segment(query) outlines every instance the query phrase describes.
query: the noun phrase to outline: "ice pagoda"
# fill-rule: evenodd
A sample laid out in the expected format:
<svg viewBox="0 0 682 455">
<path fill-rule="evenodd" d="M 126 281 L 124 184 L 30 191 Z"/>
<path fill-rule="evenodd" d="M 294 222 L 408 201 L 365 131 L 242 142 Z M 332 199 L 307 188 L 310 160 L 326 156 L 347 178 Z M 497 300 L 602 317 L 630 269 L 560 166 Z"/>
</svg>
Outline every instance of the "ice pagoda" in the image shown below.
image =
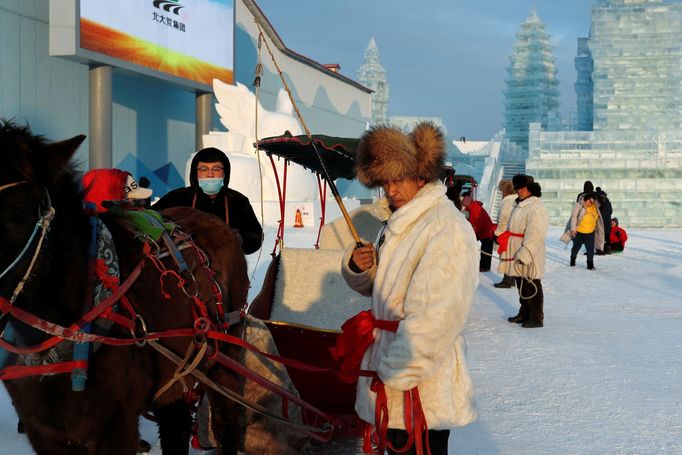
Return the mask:
<svg viewBox="0 0 682 455">
<path fill-rule="evenodd" d="M 545 128 L 550 117 L 556 117 L 559 106 L 559 97 L 557 73 L 548 34 L 545 32 L 544 25 L 533 7 L 529 16 L 521 26 L 521 30 L 516 35 L 516 40 L 507 70 L 506 88 L 504 92 L 505 102 L 505 120 L 506 138 L 527 150 L 528 146 L 528 125 L 533 122 L 538 122 Z"/>
<path fill-rule="evenodd" d="M 682 55 L 682 3 L 659 0 L 597 0 L 593 7 L 589 37 L 578 39 L 578 53 L 575 63 L 579 75 L 576 84 L 578 124 L 584 131 L 545 131 L 539 123 L 530 124 L 529 141 L 529 157 L 525 168 L 543 185 L 543 199 L 553 222 L 560 224 L 567 220 L 573 203 L 585 180 L 590 180 L 608 193 L 614 212 L 624 227 L 682 227 Z"/>
<path fill-rule="evenodd" d="M 371 116 L 371 121 L 374 125 L 387 123 L 387 109 L 389 93 L 389 86 L 386 71 L 380 62 L 378 48 L 373 36 L 371 37 L 364 54 L 364 61 L 357 72 L 358 81 L 375 92 L 371 96 L 372 109 Z"/>
</svg>

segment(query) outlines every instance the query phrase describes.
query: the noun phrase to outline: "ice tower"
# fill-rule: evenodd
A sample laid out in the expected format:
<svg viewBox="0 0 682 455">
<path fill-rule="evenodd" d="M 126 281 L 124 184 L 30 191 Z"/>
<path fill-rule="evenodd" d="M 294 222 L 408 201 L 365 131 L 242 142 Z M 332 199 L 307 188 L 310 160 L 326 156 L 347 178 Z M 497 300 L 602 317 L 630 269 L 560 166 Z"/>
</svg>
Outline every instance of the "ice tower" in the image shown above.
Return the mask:
<svg viewBox="0 0 682 455">
<path fill-rule="evenodd" d="M 358 70 L 357 75 L 358 81 L 375 92 L 371 96 L 372 109 L 371 120 L 373 125 L 387 123 L 387 108 L 389 92 L 389 87 L 386 71 L 381 64 L 379 58 L 379 51 L 373 36 L 369 42 L 364 54 L 364 62 Z"/>
<path fill-rule="evenodd" d="M 578 38 L 578 47 L 577 51 L 578 55 L 575 59 L 575 67 L 577 74 L 577 80 L 575 84 L 577 111 L 577 130 L 584 131 L 591 131 L 593 128 L 593 95 L 594 91 L 593 76 L 593 62 L 588 43 L 588 38 Z"/>
<path fill-rule="evenodd" d="M 665 4 L 660 0 L 600 0 L 593 9 L 591 34 L 589 40 L 590 49 L 594 63 L 594 130 L 679 130 L 682 126 L 682 23 L 681 4 Z"/>
<path fill-rule="evenodd" d="M 548 35 L 535 9 L 532 9 L 530 15 L 521 26 L 521 30 L 516 35 L 517 40 L 513 48 L 513 52 L 510 58 L 510 64 L 507 68 L 508 76 L 506 80 L 505 101 L 505 120 L 506 138 L 527 150 L 528 148 L 528 125 L 533 122 L 539 122 L 542 126 L 546 127 L 550 116 L 556 116 L 559 105 L 559 96 L 557 74 Z"/>
<path fill-rule="evenodd" d="M 576 83 L 578 124 L 587 131 L 544 131 L 538 123 L 531 124 L 529 136 L 529 157 L 525 168 L 543 185 L 543 197 L 553 223 L 566 223 L 572 205 L 585 180 L 590 180 L 609 194 L 614 212 L 623 225 L 633 227 L 682 227 L 682 173 L 682 3 L 659 0 L 597 0 L 592 9 L 592 19 L 589 38 L 579 38 L 576 64 L 578 79 Z"/>
</svg>

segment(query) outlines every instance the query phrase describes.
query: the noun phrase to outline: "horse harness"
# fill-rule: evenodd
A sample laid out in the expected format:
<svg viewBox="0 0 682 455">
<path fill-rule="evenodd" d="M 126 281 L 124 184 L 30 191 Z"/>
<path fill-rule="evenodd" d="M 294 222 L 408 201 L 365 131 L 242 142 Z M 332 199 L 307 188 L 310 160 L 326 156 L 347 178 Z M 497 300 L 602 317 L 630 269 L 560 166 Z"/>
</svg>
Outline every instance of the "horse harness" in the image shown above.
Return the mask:
<svg viewBox="0 0 682 455">
<path fill-rule="evenodd" d="M 260 351 L 245 340 L 227 333 L 228 328 L 245 319 L 245 308 L 228 313 L 224 313 L 221 290 L 208 263 L 208 257 L 189 236 L 178 229 L 174 230 L 172 237 L 164 230 L 159 243 L 147 235 L 142 236 L 142 258 L 123 282 L 111 286 L 111 280 L 99 274 L 97 276 L 112 287 L 107 297 L 82 315 L 80 319 L 67 327 L 61 326 L 36 316 L 14 305 L 30 276 L 56 213 L 46 189 L 47 205 L 22 251 L 2 273 L 0 279 L 20 263 L 39 232 L 39 240 L 27 271 L 14 290 L 10 300 L 0 295 L 0 320 L 9 316 L 50 336 L 39 344 L 23 347 L 15 345 L 9 329 L 0 334 L 0 380 L 6 380 L 41 375 L 81 372 L 87 372 L 88 358 L 65 361 L 55 361 L 62 349 L 50 350 L 67 341 L 77 344 L 99 343 L 114 346 L 148 345 L 164 357 L 177 365 L 175 375 L 155 393 L 156 399 L 177 382 L 191 375 L 206 386 L 249 409 L 297 430 L 321 442 L 330 441 L 333 429 L 339 422 L 304 401 L 299 397 L 220 352 L 218 343 L 223 342 L 238 346 L 285 365 L 315 372 L 328 372 L 330 368 L 321 368 Z M 193 327 L 150 332 L 143 317 L 136 312 L 125 296 L 141 274 L 146 264 L 152 264 L 160 273 L 161 289 L 164 298 L 170 298 L 166 281 L 170 277 L 175 278 L 175 285 L 192 301 Z M 282 416 L 275 414 L 259 404 L 250 402 L 239 394 L 213 381 L 197 368 L 205 360 L 217 363 L 232 370 L 282 398 Z M 188 249 L 194 251 L 199 261 L 199 267 L 205 269 L 211 278 L 211 293 L 215 297 L 217 311 L 212 322 L 204 301 L 200 300 L 198 285 L 180 251 Z M 126 328 L 131 332 L 130 338 L 120 338 L 90 332 L 88 327 L 102 318 Z M 45 351 L 49 354 L 40 356 L 42 364 L 4 366 L 7 353 L 29 356 Z M 158 341 L 185 336 L 191 340 L 183 359 Z M 301 407 L 315 424 L 299 423 L 288 419 L 288 408 L 290 403 Z M 0 192 L 29 182 L 22 181 L 0 186 Z M 173 259 L 174 267 L 166 267 L 162 259 L 168 256 Z M 125 315 L 114 309 L 118 302 Z"/>
<path fill-rule="evenodd" d="M 0 275 L 1 279 L 18 265 L 23 257 L 27 252 L 40 229 L 40 235 L 38 243 L 32 258 L 26 271 L 14 289 L 9 302 L 14 303 L 31 275 L 34 266 L 40 253 L 43 243 L 55 214 L 55 209 L 52 207 L 49 193 L 46 188 L 45 192 L 47 204 L 47 209 L 41 212 L 39 208 L 39 218 L 30 236 L 21 251 L 17 256 L 6 268 Z M 0 186 L 0 192 L 24 184 L 29 184 L 29 181 L 18 181 Z M 4 312 L 0 317 L 0 319 L 4 316 Z"/>
</svg>

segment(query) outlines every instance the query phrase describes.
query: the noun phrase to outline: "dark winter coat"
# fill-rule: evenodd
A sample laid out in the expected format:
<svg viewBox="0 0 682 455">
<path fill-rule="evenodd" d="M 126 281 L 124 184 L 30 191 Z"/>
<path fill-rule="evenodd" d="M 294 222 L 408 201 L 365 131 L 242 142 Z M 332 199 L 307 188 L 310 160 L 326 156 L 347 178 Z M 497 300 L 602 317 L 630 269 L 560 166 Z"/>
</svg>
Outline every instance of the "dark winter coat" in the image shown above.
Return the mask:
<svg viewBox="0 0 682 455">
<path fill-rule="evenodd" d="M 258 250 L 262 243 L 263 232 L 260 224 L 247 197 L 237 191 L 228 188 L 230 176 L 230 163 L 226 156 L 220 152 L 218 160 L 222 162 L 225 173 L 223 186 L 219 193 L 213 198 L 203 192 L 199 187 L 196 169 L 198 161 L 207 161 L 202 158 L 202 150 L 195 155 L 191 165 L 190 186 L 174 190 L 168 193 L 153 205 L 151 209 L 158 210 L 166 208 L 182 206 L 192 207 L 205 212 L 213 214 L 226 221 L 232 229 L 236 229 L 240 234 L 242 241 L 242 248 L 245 254 L 250 254 Z M 207 162 L 217 161 L 214 158 Z"/>
<path fill-rule="evenodd" d="M 599 209 L 603 219 L 606 224 L 607 220 L 610 224 L 612 213 L 612 206 L 608 197 L 606 193 L 602 191 L 602 192 L 597 193 L 600 202 Z"/>
</svg>

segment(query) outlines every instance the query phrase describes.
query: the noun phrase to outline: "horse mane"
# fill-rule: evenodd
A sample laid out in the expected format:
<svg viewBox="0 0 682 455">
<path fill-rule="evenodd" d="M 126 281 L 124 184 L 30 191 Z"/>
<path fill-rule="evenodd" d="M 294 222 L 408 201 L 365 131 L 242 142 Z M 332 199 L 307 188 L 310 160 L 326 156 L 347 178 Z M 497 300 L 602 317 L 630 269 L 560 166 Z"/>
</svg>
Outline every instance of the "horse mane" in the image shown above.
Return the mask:
<svg viewBox="0 0 682 455">
<path fill-rule="evenodd" d="M 69 161 L 60 168 L 56 169 L 46 163 L 43 157 L 39 156 L 39 151 L 54 143 L 41 135 L 33 134 L 28 124 L 20 125 L 12 120 L 0 119 L 0 149 L 3 153 L 1 158 L 10 171 L 16 172 L 15 180 L 25 180 L 42 185 L 48 190 L 52 199 L 59 201 L 67 200 L 76 201 L 80 204 L 83 199 L 83 194 L 80 183 L 81 173 L 75 169 L 82 164 L 78 161 Z"/>
</svg>

